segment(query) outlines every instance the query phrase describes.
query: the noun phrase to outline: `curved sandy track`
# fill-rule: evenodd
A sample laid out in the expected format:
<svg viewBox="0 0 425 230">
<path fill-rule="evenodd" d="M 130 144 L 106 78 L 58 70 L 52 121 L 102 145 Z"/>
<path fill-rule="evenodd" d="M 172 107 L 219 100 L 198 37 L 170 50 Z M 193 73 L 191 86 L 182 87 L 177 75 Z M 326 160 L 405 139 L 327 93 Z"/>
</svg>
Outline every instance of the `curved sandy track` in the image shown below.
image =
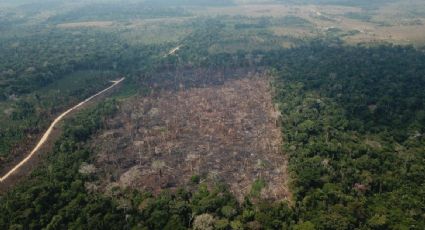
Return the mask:
<svg viewBox="0 0 425 230">
<path fill-rule="evenodd" d="M 89 101 L 98 96 L 113 88 L 114 87 L 124 80 L 126 78 L 122 78 L 116 81 L 112 81 L 113 83 L 112 85 L 97 93 L 88 98 L 71 108 L 59 115 L 51 124 L 40 140 L 34 148 L 27 157 L 26 157 L 10 170 L 2 177 L 0 178 L 0 182 L 3 182 L 5 180 L 15 172 L 21 167 L 29 160 L 33 157 L 35 153 L 39 150 L 48 139 L 53 129 L 56 125 L 59 122 L 68 114 L 74 110 L 80 107 Z"/>
</svg>

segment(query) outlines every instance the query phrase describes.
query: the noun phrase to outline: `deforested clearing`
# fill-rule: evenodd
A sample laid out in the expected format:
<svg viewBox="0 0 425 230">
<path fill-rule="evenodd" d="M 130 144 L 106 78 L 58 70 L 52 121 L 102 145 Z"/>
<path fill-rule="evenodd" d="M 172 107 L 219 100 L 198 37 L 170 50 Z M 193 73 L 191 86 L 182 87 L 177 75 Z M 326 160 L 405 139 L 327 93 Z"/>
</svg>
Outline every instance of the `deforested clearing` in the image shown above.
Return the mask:
<svg viewBox="0 0 425 230">
<path fill-rule="evenodd" d="M 224 182 L 240 201 L 248 195 L 274 200 L 288 200 L 290 195 L 287 184 L 287 161 L 281 150 L 281 131 L 278 125 L 279 115 L 272 102 L 272 95 L 268 79 L 264 77 L 250 77 L 236 80 L 230 80 L 221 85 L 159 92 L 146 97 L 139 97 L 128 101 L 121 105 L 119 114 L 107 122 L 110 128 L 97 136 L 93 142 L 93 147 L 97 153 L 95 164 L 100 179 L 96 184 L 96 189 L 105 192 L 116 186 L 124 188 L 128 187 L 157 194 L 164 189 L 189 188 L 197 183 L 205 183 L 211 185 Z"/>
<path fill-rule="evenodd" d="M 92 27 L 96 27 L 101 28 L 110 27 L 114 25 L 114 22 L 112 21 L 86 21 L 84 22 L 78 22 L 66 23 L 58 24 L 57 27 L 60 28 L 64 29 L 77 28 Z"/>
</svg>

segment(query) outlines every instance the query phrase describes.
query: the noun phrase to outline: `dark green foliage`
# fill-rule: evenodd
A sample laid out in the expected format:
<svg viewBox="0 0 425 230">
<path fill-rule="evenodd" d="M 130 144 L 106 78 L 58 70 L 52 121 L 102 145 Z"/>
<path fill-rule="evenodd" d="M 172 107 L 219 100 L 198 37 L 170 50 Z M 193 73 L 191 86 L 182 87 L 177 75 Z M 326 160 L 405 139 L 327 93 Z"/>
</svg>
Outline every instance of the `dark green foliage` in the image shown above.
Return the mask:
<svg viewBox="0 0 425 230">
<path fill-rule="evenodd" d="M 67 124 L 64 131 L 64 136 L 58 141 L 44 166 L 37 169 L 28 180 L 0 198 L 0 229 L 7 229 L 12 226 L 25 229 L 40 229 L 44 227 L 51 229 L 75 228 L 104 229 L 120 229 L 126 225 L 123 214 L 110 199 L 90 195 L 85 192 L 84 179 L 78 172 L 81 163 L 88 160 L 91 153 L 81 148 L 82 144 L 101 126 L 102 117 L 112 114 L 116 106 L 114 101 L 108 101 L 91 110 L 79 115 Z"/>
<path fill-rule="evenodd" d="M 424 135 L 425 121 L 422 116 L 425 106 L 425 54 L 410 47 L 383 46 L 374 48 L 329 46 L 320 43 L 274 54 L 267 57 L 269 64 L 273 62 L 277 70 L 274 84 L 276 88 L 276 100 L 279 104 L 283 114 L 282 126 L 285 137 L 285 151 L 289 156 L 291 169 L 294 173 L 293 190 L 300 220 L 309 221 L 318 229 L 349 229 L 356 228 L 389 229 L 421 229 L 425 227 L 422 214 L 425 210 L 425 202 L 423 198 L 425 172 L 424 153 L 425 140 Z"/>
<path fill-rule="evenodd" d="M 197 184 L 199 183 L 201 178 L 200 177 L 199 175 L 193 175 L 190 180 L 191 180 L 192 183 Z"/>
</svg>

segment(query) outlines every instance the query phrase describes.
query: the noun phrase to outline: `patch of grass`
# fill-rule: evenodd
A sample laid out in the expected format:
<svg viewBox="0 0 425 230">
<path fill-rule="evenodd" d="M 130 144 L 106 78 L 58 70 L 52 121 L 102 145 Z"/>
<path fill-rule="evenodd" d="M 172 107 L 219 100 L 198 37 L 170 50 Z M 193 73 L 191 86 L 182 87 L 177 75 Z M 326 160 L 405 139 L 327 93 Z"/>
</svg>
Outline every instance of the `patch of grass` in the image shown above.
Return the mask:
<svg viewBox="0 0 425 230">
<path fill-rule="evenodd" d="M 250 195 L 254 197 L 259 197 L 261 193 L 261 191 L 266 185 L 266 184 L 265 180 L 260 178 L 260 179 L 255 180 L 251 187 L 251 190 Z"/>
<path fill-rule="evenodd" d="M 355 12 L 348 12 L 344 14 L 344 17 L 351 19 L 353 19 L 368 22 L 372 19 L 372 15 L 368 13 L 364 12 L 359 12 L 361 13 Z"/>
<path fill-rule="evenodd" d="M 308 27 L 312 26 L 312 23 L 309 21 L 303 18 L 297 16 L 291 15 L 283 17 L 280 21 L 280 24 L 285 26 L 294 27 Z"/>
<path fill-rule="evenodd" d="M 191 183 L 195 184 L 199 184 L 200 182 L 201 177 L 198 175 L 192 175 L 190 179 Z"/>
</svg>

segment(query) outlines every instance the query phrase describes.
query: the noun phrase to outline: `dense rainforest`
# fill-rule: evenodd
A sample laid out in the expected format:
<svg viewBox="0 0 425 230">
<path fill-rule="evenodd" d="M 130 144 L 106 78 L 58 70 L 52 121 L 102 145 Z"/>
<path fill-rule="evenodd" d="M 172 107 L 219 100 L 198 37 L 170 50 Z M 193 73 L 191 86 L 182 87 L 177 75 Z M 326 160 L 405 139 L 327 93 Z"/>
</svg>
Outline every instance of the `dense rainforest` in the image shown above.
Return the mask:
<svg viewBox="0 0 425 230">
<path fill-rule="evenodd" d="M 41 167 L 33 173 L 30 178 L 0 198 L 0 229 L 60 229 L 64 228 L 115 229 L 287 229 L 424 229 L 425 198 L 425 135 L 425 92 L 425 53 L 412 47 L 387 45 L 375 47 L 349 46 L 331 44 L 324 42 L 314 42 L 296 48 L 268 51 L 256 51 L 251 53 L 219 54 L 202 59 L 202 52 L 189 54 L 183 50 L 179 59 L 172 57 L 159 61 L 153 69 L 165 69 L 178 71 L 182 68 L 206 67 L 224 69 L 252 65 L 266 67 L 273 78 L 274 99 L 282 113 L 281 124 L 284 141 L 284 151 L 288 156 L 292 181 L 293 201 L 281 203 L 258 199 L 254 192 L 240 204 L 229 192 L 225 185 L 219 183 L 212 189 L 200 183 L 196 191 L 188 191 L 183 188 L 177 192 L 164 191 L 158 196 L 131 190 L 116 190 L 107 196 L 89 192 L 84 185 L 94 179 L 79 173 L 80 164 L 93 161 L 93 156 L 86 144 L 92 134 L 106 127 L 102 121 L 113 114 L 120 105 L 116 100 L 110 100 L 80 114 L 66 123 L 62 137 Z M 144 82 L 156 80 L 154 70 L 131 80 L 134 84 L 144 86 Z M 193 184 L 201 182 L 194 177 Z"/>
<path fill-rule="evenodd" d="M 283 116 L 283 132 L 285 136 L 285 152 L 289 154 L 290 164 L 294 173 L 294 186 L 301 211 L 300 218 L 311 221 L 320 229 L 346 229 L 361 228 L 384 229 L 420 229 L 424 227 L 423 217 L 424 209 L 424 181 L 422 176 L 425 172 L 424 161 L 424 110 L 425 96 L 423 88 L 424 84 L 424 53 L 411 47 L 385 46 L 371 48 L 355 47 L 335 47 L 316 44 L 281 53 L 277 52 L 267 57 L 276 69 L 276 100 L 280 105 Z"/>
</svg>

